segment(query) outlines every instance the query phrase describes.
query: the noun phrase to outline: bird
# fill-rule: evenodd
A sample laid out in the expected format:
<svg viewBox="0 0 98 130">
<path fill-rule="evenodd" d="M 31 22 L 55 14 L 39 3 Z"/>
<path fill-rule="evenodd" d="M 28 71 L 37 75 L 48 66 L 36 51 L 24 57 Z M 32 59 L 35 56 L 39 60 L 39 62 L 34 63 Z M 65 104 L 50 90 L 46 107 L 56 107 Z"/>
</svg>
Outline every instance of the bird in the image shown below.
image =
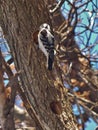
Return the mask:
<svg viewBox="0 0 98 130">
<path fill-rule="evenodd" d="M 38 39 L 38 43 L 39 49 L 43 52 L 47 59 L 47 65 L 46 65 L 48 69 L 48 70 L 52 70 L 53 66 L 54 58 L 54 37 L 52 33 L 51 34 L 51 29 L 49 24 L 45 23 L 43 23 L 39 28 Z"/>
</svg>

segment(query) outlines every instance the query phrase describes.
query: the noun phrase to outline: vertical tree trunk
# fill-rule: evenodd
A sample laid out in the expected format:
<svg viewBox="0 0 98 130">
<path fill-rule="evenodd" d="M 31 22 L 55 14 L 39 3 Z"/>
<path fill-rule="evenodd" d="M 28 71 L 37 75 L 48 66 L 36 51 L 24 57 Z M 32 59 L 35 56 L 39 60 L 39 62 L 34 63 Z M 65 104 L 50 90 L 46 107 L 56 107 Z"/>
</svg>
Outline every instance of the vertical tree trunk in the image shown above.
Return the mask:
<svg viewBox="0 0 98 130">
<path fill-rule="evenodd" d="M 3 79 L 3 75 L 7 66 L 7 65 L 3 58 L 1 51 L 0 52 L 0 121 L 2 129 L 3 130 L 7 130 L 11 129 L 15 130 L 14 115 L 14 105 L 16 92 L 17 86 L 17 81 L 16 83 L 17 79 L 17 76 L 13 77 L 11 81 L 12 82 L 9 82 L 10 87 L 14 88 L 10 91 L 13 91 L 12 93 L 10 92 L 10 94 L 8 88 L 5 88 L 4 85 Z"/>
<path fill-rule="evenodd" d="M 1 52 L 0 55 L 0 120 L 2 128 L 3 128 L 5 119 L 3 113 L 3 108 L 6 100 L 5 97 L 4 89 L 3 76 L 2 62 Z"/>
<path fill-rule="evenodd" d="M 71 110 L 71 106 L 66 93 L 66 91 L 64 96 L 62 92 L 64 90 L 60 72 L 58 67 L 56 64 L 56 60 L 53 70 L 51 72 L 46 69 L 46 60 L 44 56 L 41 51 L 37 49 L 35 44 L 33 43 L 32 36 L 33 33 L 42 23 L 47 22 L 51 25 L 51 21 L 49 17 L 49 14 L 47 6 L 48 6 L 48 2 L 45 0 L 16 0 L 18 1 L 12 0 L 1 0 L 1 5 L 3 17 L 4 26 L 3 29 L 12 53 L 17 71 L 21 70 L 20 80 L 22 87 L 23 91 L 30 103 L 30 107 L 32 107 L 35 114 L 37 118 L 36 125 L 37 129 L 39 130 L 43 129 L 44 130 L 75 130 L 77 129 L 73 115 Z M 61 105 L 67 107 L 63 108 L 62 109 Z M 37 123 L 41 125 L 41 127 L 38 125 L 37 127 Z M 30 54 L 30 49 L 31 51 L 31 57 Z M 56 113 L 58 114 L 53 114 Z"/>
</svg>

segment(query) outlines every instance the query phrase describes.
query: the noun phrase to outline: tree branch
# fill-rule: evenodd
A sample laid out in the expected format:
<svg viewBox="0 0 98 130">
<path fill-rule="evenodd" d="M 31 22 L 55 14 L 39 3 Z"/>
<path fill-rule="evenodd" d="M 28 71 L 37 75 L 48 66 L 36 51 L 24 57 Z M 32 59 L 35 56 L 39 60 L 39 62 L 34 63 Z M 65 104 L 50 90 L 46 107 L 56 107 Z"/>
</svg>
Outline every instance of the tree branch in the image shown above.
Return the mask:
<svg viewBox="0 0 98 130">
<path fill-rule="evenodd" d="M 65 1 L 66 0 L 62 0 L 58 2 L 54 9 L 50 9 L 49 11 L 51 14 L 55 13 L 59 8 L 60 10 L 61 5 L 62 6 Z"/>
</svg>

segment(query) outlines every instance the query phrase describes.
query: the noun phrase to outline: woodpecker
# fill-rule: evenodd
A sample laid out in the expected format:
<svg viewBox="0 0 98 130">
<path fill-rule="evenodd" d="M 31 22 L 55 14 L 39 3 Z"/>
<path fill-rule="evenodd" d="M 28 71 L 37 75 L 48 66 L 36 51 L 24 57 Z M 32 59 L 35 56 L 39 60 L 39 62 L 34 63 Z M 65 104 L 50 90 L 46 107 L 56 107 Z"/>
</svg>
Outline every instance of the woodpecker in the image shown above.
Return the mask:
<svg viewBox="0 0 98 130">
<path fill-rule="evenodd" d="M 47 66 L 48 70 L 52 70 L 53 63 L 54 59 L 54 37 L 51 32 L 50 26 L 46 23 L 45 23 L 41 25 L 39 29 L 38 38 L 38 42 L 40 50 L 43 52 L 47 59 Z"/>
</svg>

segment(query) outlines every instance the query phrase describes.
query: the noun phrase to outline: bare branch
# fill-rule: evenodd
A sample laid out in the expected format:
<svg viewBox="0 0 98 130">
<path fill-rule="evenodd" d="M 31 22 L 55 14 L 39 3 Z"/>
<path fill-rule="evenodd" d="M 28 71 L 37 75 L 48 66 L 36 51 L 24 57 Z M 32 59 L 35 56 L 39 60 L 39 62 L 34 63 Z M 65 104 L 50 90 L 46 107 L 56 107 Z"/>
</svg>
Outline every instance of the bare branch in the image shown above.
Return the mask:
<svg viewBox="0 0 98 130">
<path fill-rule="evenodd" d="M 65 1 L 66 0 L 62 0 L 58 2 L 54 9 L 50 9 L 49 11 L 51 14 L 56 12 L 57 10 L 61 8 L 61 7 Z"/>
</svg>

